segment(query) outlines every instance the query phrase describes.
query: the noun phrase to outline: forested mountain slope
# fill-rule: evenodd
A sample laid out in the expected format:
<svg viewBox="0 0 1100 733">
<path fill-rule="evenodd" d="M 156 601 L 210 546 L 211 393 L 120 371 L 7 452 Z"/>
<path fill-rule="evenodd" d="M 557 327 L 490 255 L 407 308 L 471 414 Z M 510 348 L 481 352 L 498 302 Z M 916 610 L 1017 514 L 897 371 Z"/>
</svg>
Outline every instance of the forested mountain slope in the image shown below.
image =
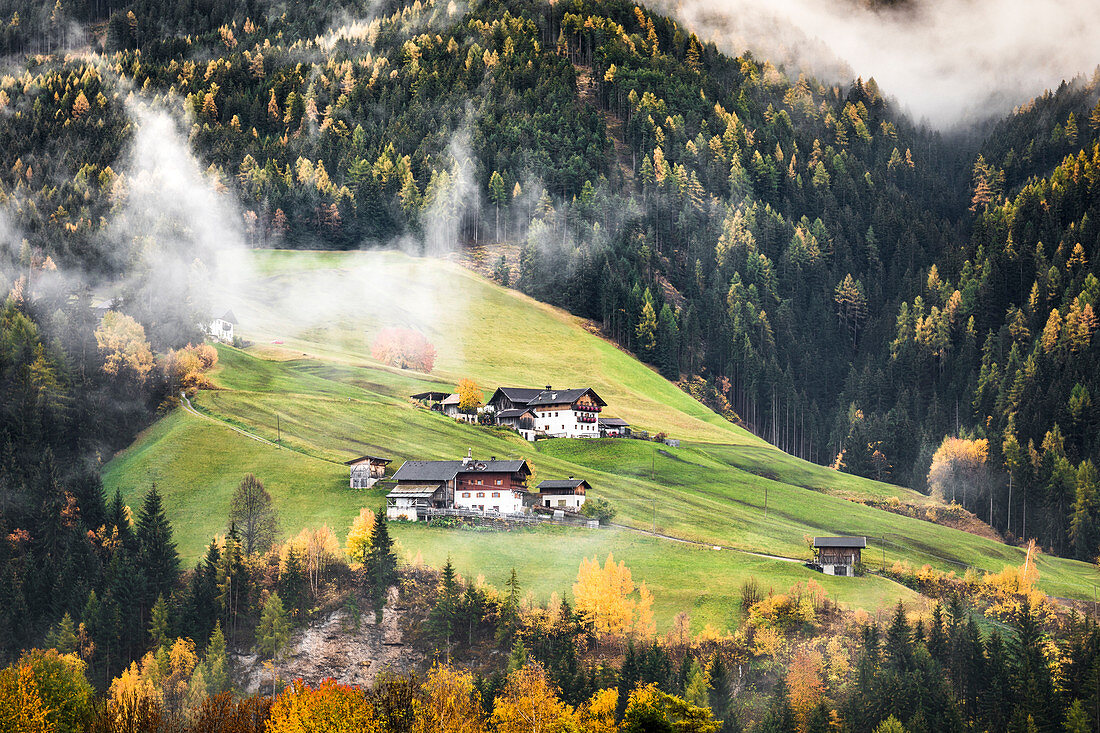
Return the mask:
<svg viewBox="0 0 1100 733">
<path fill-rule="evenodd" d="M 152 358 L 195 339 L 222 293 L 203 291 L 207 256 L 242 242 L 252 247 L 347 248 L 392 245 L 436 255 L 474 244 L 512 254 L 493 266 L 499 280 L 584 318 L 669 377 L 691 382 L 706 403 L 796 456 L 923 489 L 933 451 L 949 433 L 989 440 L 990 466 L 1008 464 L 1016 494 L 996 475 L 961 499 L 1013 535 L 1035 535 L 1054 550 L 1092 559 L 1097 549 L 1095 364 L 1097 82 L 1079 80 L 1035 101 L 996 128 L 980 152 L 917 126 L 890 107 L 873 79 L 839 87 L 788 76 L 763 59 L 725 57 L 674 22 L 628 2 L 453 2 L 289 4 L 284 11 L 257 0 L 102 0 L 46 4 L 10 2 L 0 41 L 17 59 L 0 78 L 0 201 L 3 205 L 3 289 L 11 292 L 0 317 L 0 480 L 4 482 L 5 589 L 33 585 L 28 619 L 73 606 L 108 572 L 110 537 L 86 543 L 108 511 L 95 482 L 95 464 L 169 407 L 177 384 Z M 129 354 L 124 366 L 103 359 L 89 287 L 105 285 L 129 322 L 116 322 L 120 339 L 142 328 L 152 351 Z M 186 150 L 173 150 L 167 118 L 186 120 Z M 210 183 L 219 195 L 191 197 L 191 182 Z M 165 240 L 175 243 L 171 258 L 158 255 Z"/>
</svg>

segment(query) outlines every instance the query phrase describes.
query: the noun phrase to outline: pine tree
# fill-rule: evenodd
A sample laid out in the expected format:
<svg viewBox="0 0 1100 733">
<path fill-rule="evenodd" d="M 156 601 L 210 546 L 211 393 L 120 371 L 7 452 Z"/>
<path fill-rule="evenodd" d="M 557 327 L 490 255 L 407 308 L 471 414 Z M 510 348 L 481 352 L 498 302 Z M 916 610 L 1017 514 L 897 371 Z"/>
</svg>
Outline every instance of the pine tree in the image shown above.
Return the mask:
<svg viewBox="0 0 1100 733">
<path fill-rule="evenodd" d="M 275 666 L 290 638 L 291 626 L 289 618 L 277 593 L 272 593 L 264 604 L 259 623 L 256 629 L 257 648 L 262 657 L 272 661 L 272 694 L 274 697 L 276 679 Z"/>
<path fill-rule="evenodd" d="M 214 696 L 231 690 L 231 680 L 225 640 L 219 621 L 215 626 L 209 640 L 204 659 L 204 674 L 209 696 Z"/>
<path fill-rule="evenodd" d="M 288 612 L 294 617 L 306 608 L 307 598 L 307 580 L 297 550 L 291 547 L 288 552 L 286 560 L 279 576 L 278 585 L 278 591 Z"/>
<path fill-rule="evenodd" d="M 163 595 L 159 595 L 151 610 L 151 618 L 149 631 L 154 651 L 167 647 L 170 643 L 169 620 L 169 614 L 168 605 Z"/>
<path fill-rule="evenodd" d="M 798 729 L 793 709 L 791 705 L 785 677 L 780 676 L 773 691 L 769 707 L 758 729 L 762 733 L 797 733 Z"/>
<path fill-rule="evenodd" d="M 380 623 L 382 619 L 382 611 L 388 588 L 396 581 L 397 560 L 392 548 L 393 542 L 388 531 L 385 507 L 378 509 L 371 537 L 371 548 L 364 566 L 366 580 L 369 588 L 371 601 L 375 610 L 376 622 Z"/>
<path fill-rule="evenodd" d="M 141 514 L 137 524 L 136 535 L 138 546 L 137 562 L 144 574 L 148 585 L 149 598 L 154 598 L 158 595 L 170 595 L 179 578 L 179 558 L 173 536 L 172 529 L 163 506 L 161 496 L 154 483 L 144 499 Z"/>
</svg>

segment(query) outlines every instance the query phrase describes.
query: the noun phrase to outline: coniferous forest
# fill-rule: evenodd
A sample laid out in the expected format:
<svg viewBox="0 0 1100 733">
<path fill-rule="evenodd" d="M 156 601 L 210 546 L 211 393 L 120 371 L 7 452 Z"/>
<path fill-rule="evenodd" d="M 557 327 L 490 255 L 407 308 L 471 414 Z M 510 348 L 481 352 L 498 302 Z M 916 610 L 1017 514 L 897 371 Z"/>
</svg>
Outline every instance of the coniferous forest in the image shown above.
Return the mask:
<svg viewBox="0 0 1100 733">
<path fill-rule="evenodd" d="M 1093 343 L 1100 305 L 1100 70 L 1063 82 L 998 120 L 949 133 L 913 122 L 871 77 L 840 85 L 777 68 L 764 58 L 725 55 L 673 20 L 626 0 L 384 1 L 369 13 L 352 1 L 274 4 L 261 0 L 12 0 L 0 20 L 0 236 L 0 661 L 0 704 L 32 700 L 26 676 L 36 676 L 42 705 L 63 683 L 82 704 L 15 722 L 13 730 L 112 729 L 98 699 L 156 687 L 158 702 L 127 707 L 135 729 L 166 730 L 185 708 L 197 730 L 311 730 L 299 720 L 311 706 L 353 711 L 359 730 L 917 731 L 1100 729 L 1100 630 L 1083 616 L 1061 617 L 1032 598 L 991 628 L 979 628 L 958 604 L 979 586 L 895 571 L 905 585 L 940 588 L 936 623 L 849 618 L 807 589 L 786 595 L 790 608 L 745 594 L 756 615 L 734 644 L 630 643 L 613 666 L 607 640 L 569 606 L 519 611 L 515 588 L 498 594 L 424 571 L 403 578 L 428 596 L 417 624 L 422 644 L 462 653 L 509 655 L 506 667 L 477 678 L 444 664 L 423 678 L 387 677 L 368 690 L 295 688 L 275 702 L 226 697 L 226 644 L 267 644 L 276 656 L 284 626 L 357 587 L 379 609 L 394 570 L 384 536 L 360 562 L 316 568 L 316 537 L 289 558 L 242 550 L 240 536 L 213 543 L 198 568 L 182 568 L 156 486 L 134 512 L 103 490 L 98 466 L 174 405 L 182 385 L 208 356 L 191 349 L 212 304 L 188 284 L 189 257 L 174 261 L 171 288 L 148 253 L 154 240 L 176 236 L 139 195 L 148 183 L 126 165 L 140 121 L 158 109 L 173 114 L 202 173 L 237 201 L 247 247 L 349 250 L 412 241 L 426 255 L 464 250 L 495 280 L 583 318 L 716 411 L 798 458 L 937 495 L 976 514 L 1011 544 L 1034 539 L 1048 553 L 1094 562 L 1100 552 L 1100 344 Z M 846 645 L 822 641 L 816 657 L 742 676 L 763 645 L 828 633 Z M 129 315 L 102 318 L 91 289 L 108 279 L 124 283 L 115 302 Z M 522 707 L 547 711 L 543 727 L 523 727 Z M 172 354 L 167 369 L 154 366 L 153 352 Z M 978 463 L 979 480 L 957 479 Z"/>
</svg>

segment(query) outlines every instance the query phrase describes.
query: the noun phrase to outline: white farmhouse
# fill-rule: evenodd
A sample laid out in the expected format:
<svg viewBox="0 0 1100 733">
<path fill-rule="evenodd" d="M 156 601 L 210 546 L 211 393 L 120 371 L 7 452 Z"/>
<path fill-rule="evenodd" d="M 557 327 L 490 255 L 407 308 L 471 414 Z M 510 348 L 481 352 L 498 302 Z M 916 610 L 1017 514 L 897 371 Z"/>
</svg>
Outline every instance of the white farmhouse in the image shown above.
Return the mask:
<svg viewBox="0 0 1100 733">
<path fill-rule="evenodd" d="M 232 343 L 234 338 L 234 328 L 238 322 L 235 316 L 231 310 L 227 310 L 224 314 L 213 319 L 208 328 L 209 335 L 213 338 L 228 343 Z"/>
<path fill-rule="evenodd" d="M 571 477 L 567 479 L 542 481 L 537 487 L 537 504 L 544 507 L 574 511 L 579 511 L 585 502 L 587 491 L 591 488 L 586 480 Z"/>
<path fill-rule="evenodd" d="M 495 414 L 498 424 L 508 424 L 512 421 L 517 421 L 516 427 L 529 441 L 536 436 L 576 438 L 600 438 L 599 413 L 606 404 L 591 388 L 580 388 L 555 390 L 549 385 L 543 390 L 503 387 L 498 389 L 489 401 L 489 409 Z"/>
<path fill-rule="evenodd" d="M 428 517 L 424 510 L 435 508 L 453 508 L 489 514 L 506 515 L 522 514 L 526 512 L 525 501 L 528 495 L 526 482 L 531 472 L 525 460 L 474 459 L 469 455 L 462 460 L 440 461 L 406 461 L 393 476 L 396 486 L 387 496 L 387 516 L 391 518 L 424 519 Z"/>
</svg>

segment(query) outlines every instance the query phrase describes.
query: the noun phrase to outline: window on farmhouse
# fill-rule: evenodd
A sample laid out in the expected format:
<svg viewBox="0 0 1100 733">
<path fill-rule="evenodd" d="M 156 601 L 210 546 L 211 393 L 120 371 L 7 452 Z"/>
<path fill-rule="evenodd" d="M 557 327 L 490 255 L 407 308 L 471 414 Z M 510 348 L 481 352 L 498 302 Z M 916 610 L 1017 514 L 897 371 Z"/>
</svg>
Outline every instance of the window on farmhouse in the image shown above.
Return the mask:
<svg viewBox="0 0 1100 733">
<path fill-rule="evenodd" d="M 485 494 L 484 492 L 477 492 L 477 497 L 480 498 L 484 498 Z"/>
<path fill-rule="evenodd" d="M 492 497 L 495 498 L 499 498 L 500 496 L 500 492 L 492 492 Z"/>
<path fill-rule="evenodd" d="M 503 484 L 503 480 L 501 479 L 497 479 L 495 483 L 499 486 Z"/>
<path fill-rule="evenodd" d="M 463 492 L 462 495 L 463 498 L 470 498 L 470 493 L 468 492 Z"/>
</svg>

